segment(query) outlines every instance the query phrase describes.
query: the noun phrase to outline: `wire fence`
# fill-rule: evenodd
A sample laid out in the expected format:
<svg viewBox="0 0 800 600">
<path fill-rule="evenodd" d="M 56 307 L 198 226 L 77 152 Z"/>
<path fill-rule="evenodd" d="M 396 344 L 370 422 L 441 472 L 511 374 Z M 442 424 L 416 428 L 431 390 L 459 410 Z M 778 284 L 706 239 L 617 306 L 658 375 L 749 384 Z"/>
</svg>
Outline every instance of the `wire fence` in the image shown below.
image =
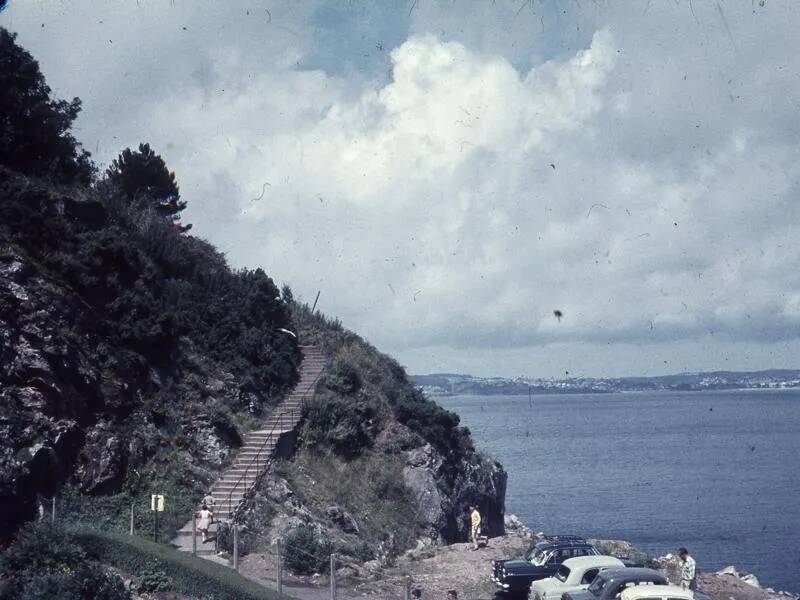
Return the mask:
<svg viewBox="0 0 800 600">
<path fill-rule="evenodd" d="M 209 559 L 223 563 L 281 596 L 320 600 L 353 598 L 344 585 L 347 581 L 342 568 L 349 567 L 355 572 L 363 571 L 363 564 L 331 548 L 330 551 L 310 552 L 294 543 L 288 548 L 284 537 L 272 543 L 264 535 L 256 536 L 260 542 L 257 549 L 246 554 L 261 558 L 259 569 L 254 569 L 252 564 L 242 570 L 241 533 L 239 525 L 226 522 L 212 523 L 206 543 L 199 527 L 200 521 L 198 513 L 192 515 L 190 528 L 175 529 L 174 523 L 181 521 L 181 514 L 167 510 L 168 502 L 159 503 L 158 497 L 132 502 L 120 512 L 120 503 L 107 507 L 108 511 L 87 510 L 87 503 L 77 494 L 67 493 L 51 497 L 41 496 L 37 497 L 36 515 L 37 521 L 122 532 L 174 547 L 178 551 L 190 553 L 200 560 Z M 411 599 L 415 583 L 410 576 L 403 576 L 401 581 L 396 583 L 393 598 Z M 289 566 L 303 559 L 314 566 L 315 577 L 307 577 L 291 573 Z M 230 536 L 230 544 L 221 544 L 220 531 Z"/>
</svg>

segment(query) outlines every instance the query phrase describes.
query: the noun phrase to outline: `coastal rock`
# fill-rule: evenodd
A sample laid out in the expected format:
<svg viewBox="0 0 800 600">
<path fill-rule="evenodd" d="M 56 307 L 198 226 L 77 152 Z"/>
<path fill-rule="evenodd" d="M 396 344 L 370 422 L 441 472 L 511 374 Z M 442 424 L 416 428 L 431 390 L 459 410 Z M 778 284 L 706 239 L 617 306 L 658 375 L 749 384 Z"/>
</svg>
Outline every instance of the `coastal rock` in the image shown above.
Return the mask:
<svg viewBox="0 0 800 600">
<path fill-rule="evenodd" d="M 506 532 L 510 534 L 517 534 L 529 536 L 533 536 L 533 531 L 529 528 L 515 515 L 511 514 L 512 515 L 505 515 L 504 524 Z"/>
<path fill-rule="evenodd" d="M 404 483 L 415 497 L 418 505 L 418 521 L 432 539 L 438 540 L 440 530 L 446 521 L 446 517 L 443 506 L 443 498 L 437 484 L 437 472 L 442 464 L 442 460 L 430 445 L 426 445 L 408 452 L 406 456 L 406 465 L 403 470 Z"/>
<path fill-rule="evenodd" d="M 466 541 L 469 536 L 468 506 L 473 503 L 478 507 L 482 517 L 482 526 L 490 538 L 504 534 L 505 500 L 507 481 L 507 473 L 499 462 L 480 454 L 476 453 L 472 461 L 461 464 L 459 470 L 453 480 L 452 491 L 447 496 L 445 509 L 448 519 L 448 525 L 444 537 L 448 542 Z"/>
<path fill-rule="evenodd" d="M 746 574 L 740 577 L 740 579 L 747 584 L 757 588 L 761 588 L 760 582 L 756 576 L 752 574 Z"/>
</svg>

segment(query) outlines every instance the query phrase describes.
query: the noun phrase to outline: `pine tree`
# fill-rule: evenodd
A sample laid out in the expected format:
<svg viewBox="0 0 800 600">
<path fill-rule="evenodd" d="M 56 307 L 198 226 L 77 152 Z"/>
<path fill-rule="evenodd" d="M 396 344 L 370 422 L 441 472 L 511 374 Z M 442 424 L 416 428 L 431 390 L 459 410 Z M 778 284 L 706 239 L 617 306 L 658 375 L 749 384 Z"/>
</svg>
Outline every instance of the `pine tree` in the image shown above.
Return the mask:
<svg viewBox="0 0 800 600">
<path fill-rule="evenodd" d="M 162 157 L 154 152 L 147 143 L 139 144 L 138 150 L 125 149 L 112 163 L 106 172 L 106 182 L 114 187 L 132 202 L 148 204 L 171 223 L 174 228 L 182 232 L 188 231 L 192 225 L 180 225 L 180 214 L 188 204 L 180 199 L 179 187 L 176 181 L 174 172 L 169 171 Z"/>
<path fill-rule="evenodd" d="M 16 35 L 0 27 L 0 163 L 14 170 L 31 175 L 49 177 L 60 183 L 90 183 L 96 171 L 89 153 L 82 149 L 70 132 L 72 124 L 80 112 L 82 102 L 77 97 L 70 101 L 51 99 L 50 94 L 51 90 L 41 72 L 37 61 L 25 50 L 16 43 Z"/>
</svg>

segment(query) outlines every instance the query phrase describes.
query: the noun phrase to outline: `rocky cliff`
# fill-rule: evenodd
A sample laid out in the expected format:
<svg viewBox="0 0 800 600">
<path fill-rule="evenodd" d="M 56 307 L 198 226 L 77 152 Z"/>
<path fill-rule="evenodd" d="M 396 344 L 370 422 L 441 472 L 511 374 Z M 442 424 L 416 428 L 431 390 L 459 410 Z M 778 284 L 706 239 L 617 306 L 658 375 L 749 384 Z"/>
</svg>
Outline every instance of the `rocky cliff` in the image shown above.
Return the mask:
<svg viewBox="0 0 800 600">
<path fill-rule="evenodd" d="M 280 290 L 263 270 L 232 270 L 218 251 L 178 222 L 184 207 L 175 175 L 147 144 L 124 150 L 101 177 L 70 131 L 81 102 L 54 100 L 34 58 L 0 27 L 0 122 L 5 130 L 0 138 L 0 539 L 34 516 L 43 497 L 71 497 L 74 511 L 112 527 L 127 527 L 130 503 L 144 505 L 148 493 L 165 493 L 170 499 L 166 527 L 183 523 L 240 444 L 244 432 L 260 423 L 295 383 L 300 355 L 295 337 L 323 348 L 332 361 L 305 416 L 298 447 L 263 495 L 274 514 L 287 500 L 306 521 L 401 550 L 417 543 L 447 542 L 466 537 L 466 503 L 480 504 L 492 534 L 503 529 L 505 474 L 500 465 L 477 452 L 457 417 L 429 401 L 410 383 L 402 367 L 351 332 L 294 301 L 289 287 Z M 250 512 L 254 531 L 269 532 L 271 525 L 265 513 Z M 337 472 L 327 487 L 313 482 L 324 478 L 320 464 Z"/>
<path fill-rule="evenodd" d="M 246 425 L 247 416 L 268 409 L 272 398 L 291 385 L 296 357 L 293 345 L 282 341 L 275 346 L 276 359 L 284 363 L 283 377 L 271 377 L 272 387 L 255 385 L 246 364 L 222 361 L 196 345 L 197 323 L 187 326 L 167 287 L 169 261 L 152 256 L 142 235 L 108 213 L 110 209 L 88 191 L 60 190 L 2 168 L 0 176 L 0 531 L 4 535 L 34 514 L 38 497 L 50 497 L 65 485 L 92 496 L 144 490 L 153 480 L 169 476 L 187 480 L 183 487 L 200 492 L 240 441 L 239 429 Z M 179 237 L 156 222 L 150 223 L 167 242 L 183 246 L 183 251 L 208 250 L 202 242 Z M 172 278 L 170 284 L 198 292 L 202 285 L 196 273 Z M 232 283 L 241 277 L 217 262 L 206 264 Z M 288 310 L 276 324 L 288 325 Z"/>
<path fill-rule="evenodd" d="M 307 306 L 293 303 L 293 322 L 303 339 L 315 342 L 330 357 L 330 365 L 320 382 L 300 431 L 297 452 L 266 478 L 251 504 L 247 522 L 249 546 L 270 543 L 303 525 L 313 526 L 322 544 L 333 543 L 347 552 L 357 542 L 368 544 L 372 556 L 391 556 L 409 548 L 465 541 L 468 536 L 467 506 L 473 503 L 480 507 L 488 533 L 499 536 L 504 530 L 506 474 L 501 465 L 474 448 L 468 430 L 460 425 L 458 416 L 446 411 L 423 396 L 409 380 L 401 366 L 337 323 L 310 311 Z"/>
</svg>

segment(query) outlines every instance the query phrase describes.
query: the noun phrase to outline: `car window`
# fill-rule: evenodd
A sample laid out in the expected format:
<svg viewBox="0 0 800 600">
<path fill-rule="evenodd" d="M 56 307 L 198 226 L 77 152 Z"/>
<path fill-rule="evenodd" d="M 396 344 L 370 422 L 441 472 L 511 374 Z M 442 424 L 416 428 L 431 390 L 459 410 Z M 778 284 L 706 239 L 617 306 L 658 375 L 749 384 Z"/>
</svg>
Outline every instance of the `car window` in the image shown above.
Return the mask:
<svg viewBox="0 0 800 600">
<path fill-rule="evenodd" d="M 594 579 L 597 575 L 600 570 L 596 568 L 594 569 L 590 569 L 585 572 L 581 580 L 581 584 L 591 584 Z"/>
<path fill-rule="evenodd" d="M 570 572 L 570 568 L 562 564 L 559 568 L 555 576 L 558 580 L 562 582 L 566 582 L 566 581 L 569 576 Z"/>
<path fill-rule="evenodd" d="M 549 565 L 558 564 L 560 561 L 561 563 L 560 558 L 558 552 L 554 552 L 550 556 L 546 562 L 546 564 L 551 564 Z"/>
<path fill-rule="evenodd" d="M 588 590 L 595 596 L 599 596 L 607 584 L 607 580 L 601 575 L 598 575 L 593 581 Z"/>
</svg>

